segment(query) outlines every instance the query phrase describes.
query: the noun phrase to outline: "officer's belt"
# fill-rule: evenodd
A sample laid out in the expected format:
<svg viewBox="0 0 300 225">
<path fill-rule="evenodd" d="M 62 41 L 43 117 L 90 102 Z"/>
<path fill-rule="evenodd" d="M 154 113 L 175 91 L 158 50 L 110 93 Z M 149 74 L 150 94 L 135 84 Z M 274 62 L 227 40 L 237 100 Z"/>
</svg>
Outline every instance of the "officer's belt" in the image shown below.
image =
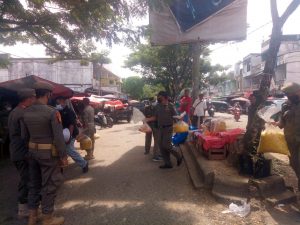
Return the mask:
<svg viewBox="0 0 300 225">
<path fill-rule="evenodd" d="M 30 149 L 45 150 L 51 150 L 53 146 L 52 144 L 41 144 L 37 143 L 29 142 L 29 147 Z"/>
</svg>

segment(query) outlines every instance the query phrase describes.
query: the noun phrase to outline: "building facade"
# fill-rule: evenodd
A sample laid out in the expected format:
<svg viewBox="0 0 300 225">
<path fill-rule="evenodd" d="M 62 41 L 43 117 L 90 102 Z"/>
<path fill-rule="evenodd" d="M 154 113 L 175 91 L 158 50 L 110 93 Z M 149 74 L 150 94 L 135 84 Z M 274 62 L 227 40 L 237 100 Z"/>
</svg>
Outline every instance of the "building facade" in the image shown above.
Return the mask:
<svg viewBox="0 0 300 225">
<path fill-rule="evenodd" d="M 9 58 L 9 63 L 6 68 L 0 69 L 0 82 L 17 79 L 31 75 L 35 75 L 47 80 L 49 80 L 66 86 L 77 92 L 84 92 L 89 91 L 95 94 L 99 94 L 103 95 L 108 94 L 113 94 L 117 96 L 121 96 L 121 78 L 116 75 L 107 69 L 105 65 L 99 66 L 90 62 L 82 64 L 81 60 L 70 60 L 54 61 L 50 58 L 11 58 L 7 55 L 1 55 L 4 57 Z"/>
<path fill-rule="evenodd" d="M 92 87 L 93 77 L 93 67 L 91 62 L 86 65 L 81 65 L 81 60 L 67 60 L 52 62 L 50 58 L 10 58 L 10 63 L 6 68 L 0 69 L 0 82 L 17 79 L 31 75 L 35 75 L 47 80 L 53 81 L 53 82 L 65 85 L 75 91 L 84 92 L 88 88 Z"/>
</svg>

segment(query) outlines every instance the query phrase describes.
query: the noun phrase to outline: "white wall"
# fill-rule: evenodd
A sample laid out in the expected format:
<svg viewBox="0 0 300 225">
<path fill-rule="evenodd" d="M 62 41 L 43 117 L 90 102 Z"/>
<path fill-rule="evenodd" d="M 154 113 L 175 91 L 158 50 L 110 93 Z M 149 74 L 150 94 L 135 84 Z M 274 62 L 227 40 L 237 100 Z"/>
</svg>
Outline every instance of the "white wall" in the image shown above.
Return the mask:
<svg viewBox="0 0 300 225">
<path fill-rule="evenodd" d="M 8 75 L 7 80 L 10 80 L 24 77 L 27 75 L 35 75 L 40 77 L 69 87 L 76 91 L 83 91 L 87 88 L 92 86 L 93 74 L 93 68 L 92 63 L 88 63 L 88 65 L 84 66 L 80 65 L 80 60 L 69 60 L 59 61 L 54 63 L 50 63 L 49 59 L 11 59 L 11 64 L 8 69 Z"/>
</svg>

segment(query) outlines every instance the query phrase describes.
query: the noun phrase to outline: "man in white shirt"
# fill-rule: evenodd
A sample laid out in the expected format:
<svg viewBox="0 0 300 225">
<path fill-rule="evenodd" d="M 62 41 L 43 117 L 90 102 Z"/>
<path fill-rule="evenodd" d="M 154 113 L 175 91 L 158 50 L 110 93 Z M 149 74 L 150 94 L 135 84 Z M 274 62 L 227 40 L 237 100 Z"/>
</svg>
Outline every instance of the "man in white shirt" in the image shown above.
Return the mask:
<svg viewBox="0 0 300 225">
<path fill-rule="evenodd" d="M 193 106 L 192 123 L 193 126 L 198 127 L 203 123 L 203 121 L 207 107 L 206 103 L 203 98 L 204 96 L 203 94 L 199 94 L 199 97 L 194 101 Z M 199 123 L 200 121 L 200 125 Z"/>
</svg>

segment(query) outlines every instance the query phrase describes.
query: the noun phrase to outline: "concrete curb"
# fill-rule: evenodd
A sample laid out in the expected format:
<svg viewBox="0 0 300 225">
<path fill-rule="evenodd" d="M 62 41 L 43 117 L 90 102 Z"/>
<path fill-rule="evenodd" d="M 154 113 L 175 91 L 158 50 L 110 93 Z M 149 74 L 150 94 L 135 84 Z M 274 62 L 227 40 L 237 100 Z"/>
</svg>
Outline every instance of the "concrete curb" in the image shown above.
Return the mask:
<svg viewBox="0 0 300 225">
<path fill-rule="evenodd" d="M 234 168 L 228 169 L 226 174 L 222 173 L 222 169 L 224 166 L 224 162 L 220 161 L 211 161 L 206 158 L 194 147 L 192 143 L 186 143 L 185 147 L 193 157 L 202 177 L 205 188 L 209 189 L 214 197 L 223 202 L 240 202 L 246 199 L 249 195 L 248 180 L 250 179 L 242 177 L 238 175 Z"/>
</svg>

